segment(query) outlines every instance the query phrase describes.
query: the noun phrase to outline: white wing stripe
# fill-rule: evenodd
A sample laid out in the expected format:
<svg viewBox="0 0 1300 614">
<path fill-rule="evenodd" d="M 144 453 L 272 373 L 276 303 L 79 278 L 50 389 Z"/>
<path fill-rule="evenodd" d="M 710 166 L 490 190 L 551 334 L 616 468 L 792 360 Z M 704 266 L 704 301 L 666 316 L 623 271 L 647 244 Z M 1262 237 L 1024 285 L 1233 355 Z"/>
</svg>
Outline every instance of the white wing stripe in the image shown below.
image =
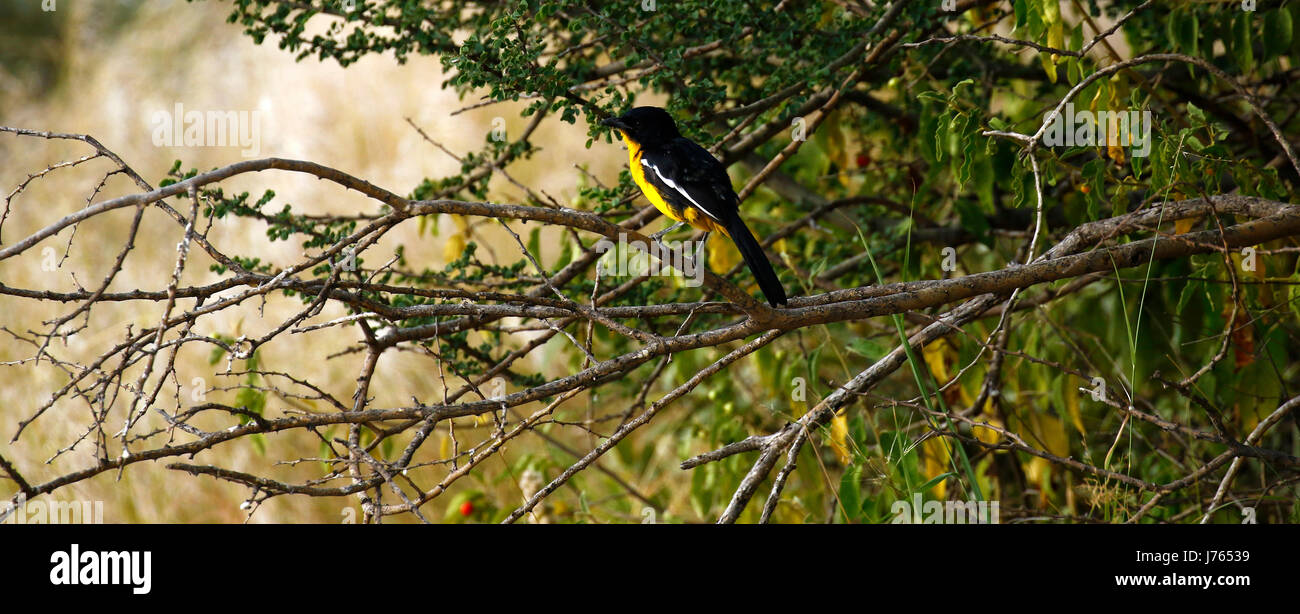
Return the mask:
<svg viewBox="0 0 1300 614">
<path fill-rule="evenodd" d="M 657 167 L 644 158 L 642 158 L 640 163 L 644 166 L 654 171 L 656 175 L 663 183 L 683 196 L 687 199 L 698 209 L 712 219 L 720 223 L 723 221 L 716 215 L 700 205 L 687 191 L 683 189 L 674 182 L 663 175 Z"/>
</svg>

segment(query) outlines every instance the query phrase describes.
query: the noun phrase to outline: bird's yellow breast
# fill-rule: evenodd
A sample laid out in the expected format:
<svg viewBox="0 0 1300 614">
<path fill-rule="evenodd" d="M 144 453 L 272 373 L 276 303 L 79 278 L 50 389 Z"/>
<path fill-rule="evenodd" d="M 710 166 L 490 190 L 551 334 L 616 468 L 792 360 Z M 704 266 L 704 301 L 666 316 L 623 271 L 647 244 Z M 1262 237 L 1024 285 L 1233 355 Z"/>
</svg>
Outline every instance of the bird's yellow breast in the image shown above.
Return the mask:
<svg viewBox="0 0 1300 614">
<path fill-rule="evenodd" d="M 709 232 L 718 231 L 725 233 L 725 229 L 694 207 L 688 206 L 680 210 L 676 209 L 666 201 L 655 186 L 648 181 L 645 174 L 646 168 L 641 162 L 641 158 L 643 151 L 639 143 L 630 138 L 626 132 L 620 131 L 629 152 L 629 169 L 635 182 L 649 201 L 662 213 L 667 217 L 677 222 L 685 222 L 692 227 Z"/>
<path fill-rule="evenodd" d="M 643 151 L 639 143 L 631 139 L 625 132 L 621 133 L 629 152 L 629 169 L 635 182 L 646 197 L 657 209 L 667 217 L 676 221 L 686 221 L 678 216 L 676 211 L 669 205 L 655 187 L 647 181 L 645 174 L 645 168 L 641 163 L 641 156 Z"/>
</svg>

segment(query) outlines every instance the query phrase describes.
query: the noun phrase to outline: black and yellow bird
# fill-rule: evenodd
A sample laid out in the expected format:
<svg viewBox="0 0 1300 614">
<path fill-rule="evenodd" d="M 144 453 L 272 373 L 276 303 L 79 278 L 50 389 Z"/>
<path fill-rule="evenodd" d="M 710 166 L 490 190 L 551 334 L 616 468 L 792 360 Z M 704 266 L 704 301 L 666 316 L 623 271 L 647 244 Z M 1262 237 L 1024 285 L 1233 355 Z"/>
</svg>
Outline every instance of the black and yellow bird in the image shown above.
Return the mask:
<svg viewBox="0 0 1300 614">
<path fill-rule="evenodd" d="M 680 134 L 671 115 L 659 107 L 636 107 L 619 117 L 603 120 L 602 125 L 618 129 L 629 150 L 629 165 L 632 177 L 650 202 L 667 217 L 678 223 L 663 232 L 667 233 L 685 223 L 708 233 L 719 231 L 732 239 L 768 301 L 773 307 L 787 304 L 785 292 L 762 248 L 739 215 L 739 200 L 724 166 L 704 148 Z"/>
</svg>

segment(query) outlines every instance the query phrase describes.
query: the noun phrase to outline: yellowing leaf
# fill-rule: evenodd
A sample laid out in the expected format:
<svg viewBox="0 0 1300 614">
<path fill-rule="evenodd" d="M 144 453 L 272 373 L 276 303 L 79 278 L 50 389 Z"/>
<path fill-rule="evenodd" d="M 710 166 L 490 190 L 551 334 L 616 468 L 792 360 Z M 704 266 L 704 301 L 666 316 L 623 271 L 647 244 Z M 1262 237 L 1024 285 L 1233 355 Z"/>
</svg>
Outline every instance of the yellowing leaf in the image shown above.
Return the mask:
<svg viewBox="0 0 1300 614">
<path fill-rule="evenodd" d="M 981 441 L 988 444 L 995 444 L 1001 439 L 1002 435 L 997 431 L 992 428 L 976 424 L 972 426 L 972 434 Z M 991 418 L 985 421 L 992 427 L 1004 428 L 1004 424 L 996 418 Z"/>
<path fill-rule="evenodd" d="M 962 406 L 967 407 L 971 406 L 974 402 L 974 398 L 964 385 L 959 384 L 957 388 Z M 989 399 L 986 399 L 985 406 L 979 410 L 982 412 L 987 408 Z M 970 382 L 970 377 L 966 379 Z"/>
<path fill-rule="evenodd" d="M 834 417 L 831 422 L 831 436 L 829 442 L 830 446 L 843 465 L 847 466 L 851 464 L 851 455 L 847 444 L 848 428 L 847 417 L 845 413 L 841 412 Z"/>
<path fill-rule="evenodd" d="M 1058 4 L 1054 18 L 1045 16 L 1044 21 L 1050 21 L 1047 39 L 1047 46 L 1057 49 L 1062 48 L 1064 43 L 1064 23 L 1060 20 Z M 1057 83 L 1057 64 L 1060 58 L 1058 54 L 1040 53 L 1040 59 L 1051 83 Z M 1047 2 L 1050 7 L 1056 2 Z"/>
<path fill-rule="evenodd" d="M 1049 452 L 1055 455 L 1064 457 L 1069 455 L 1069 444 L 1063 422 L 1058 418 L 1042 413 L 1033 413 L 1031 419 L 1035 432 L 1039 441 L 1043 442 L 1043 447 Z"/>
<path fill-rule="evenodd" d="M 1094 117 L 1100 105 L 1108 98 L 1110 86 L 1108 81 L 1104 79 L 1098 82 L 1098 88 L 1096 93 L 1089 104 L 1089 110 L 1094 113 Z"/>
<path fill-rule="evenodd" d="M 1110 143 L 1108 139 L 1107 153 L 1108 157 L 1113 160 L 1118 164 L 1123 165 L 1126 161 L 1126 156 L 1122 145 L 1117 143 Z"/>
<path fill-rule="evenodd" d="M 920 453 L 923 463 L 922 469 L 927 480 L 932 479 L 948 471 L 951 465 L 948 447 L 941 437 L 937 436 L 929 438 L 920 446 Z M 947 479 L 933 486 L 933 496 L 941 500 L 946 497 L 946 487 Z"/>
<path fill-rule="evenodd" d="M 1066 385 L 1064 394 L 1067 413 L 1070 419 L 1072 424 L 1081 435 L 1086 437 L 1086 432 L 1081 417 L 1081 413 L 1079 407 L 1079 392 L 1077 386 L 1070 386 Z"/>
<path fill-rule="evenodd" d="M 451 262 L 460 258 L 463 254 L 466 248 L 469 225 L 468 219 L 464 216 L 456 215 L 451 215 L 452 219 L 456 226 L 456 231 L 451 233 L 444 245 L 443 256 L 444 262 Z"/>
<path fill-rule="evenodd" d="M 1060 0 L 1044 0 L 1041 7 L 1043 12 L 1042 18 L 1044 23 L 1054 26 L 1061 23 L 1061 17 Z M 1060 44 L 1053 44 L 1054 48 Z"/>
<path fill-rule="evenodd" d="M 843 124 L 838 111 L 833 111 L 822 125 L 826 136 L 824 144 L 824 150 L 829 160 L 837 166 L 839 181 L 844 187 L 848 187 L 848 175 L 847 171 L 850 167 L 850 163 L 847 140 L 842 128 Z"/>
<path fill-rule="evenodd" d="M 1047 76 L 1049 81 L 1054 84 L 1057 80 L 1057 76 L 1056 65 L 1053 54 L 1049 54 L 1044 52 L 1045 53 L 1040 53 L 1040 61 Z"/>
<path fill-rule="evenodd" d="M 1023 465 L 1027 483 L 1031 485 L 1038 485 L 1040 493 L 1039 501 L 1040 505 L 1045 505 L 1047 501 L 1048 486 L 1050 486 L 1051 466 L 1047 460 L 1039 457 L 1034 457 Z"/>
<path fill-rule="evenodd" d="M 949 346 L 947 339 L 940 339 L 925 346 L 923 353 L 924 359 L 932 374 L 940 385 L 947 383 L 950 378 L 945 357 L 946 351 Z"/>
<path fill-rule="evenodd" d="M 709 253 L 708 258 L 710 270 L 722 275 L 741 262 L 741 258 L 739 252 L 730 241 L 722 240 L 716 240 L 716 236 L 707 246 Z"/>
</svg>

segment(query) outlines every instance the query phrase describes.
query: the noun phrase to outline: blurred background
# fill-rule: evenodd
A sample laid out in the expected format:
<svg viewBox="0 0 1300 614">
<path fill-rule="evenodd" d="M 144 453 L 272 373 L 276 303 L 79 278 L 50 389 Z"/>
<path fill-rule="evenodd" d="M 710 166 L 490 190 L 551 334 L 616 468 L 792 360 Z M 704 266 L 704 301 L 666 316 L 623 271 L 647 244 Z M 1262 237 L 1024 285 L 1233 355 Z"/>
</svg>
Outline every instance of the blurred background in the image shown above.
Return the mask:
<svg viewBox="0 0 1300 614">
<path fill-rule="evenodd" d="M 424 179 L 458 172 L 460 164 L 423 139 L 406 118 L 458 155 L 481 147 L 496 118 L 510 131 L 524 128 L 516 106 L 502 105 L 450 114 L 477 101 L 444 88 L 438 59 L 416 55 L 403 65 L 373 55 L 346 69 L 310 58 L 297 62 L 271 40 L 259 46 L 227 20 L 228 3 L 172 0 L 57 0 L 47 12 L 39 0 L 0 0 L 0 126 L 92 135 L 155 186 L 178 158 L 185 168 L 206 170 L 244 160 L 240 147 L 156 147 L 154 113 L 184 110 L 257 113 L 260 135 L 258 156 L 306 159 L 338 169 L 405 196 Z M 55 492 L 54 499 L 105 501 L 104 522 L 244 522 L 247 488 L 167 470 L 160 463 L 135 465 L 119 476 L 112 471 Z M 43 465 L 54 453 L 80 438 L 89 422 L 85 404 L 57 403 L 11 444 L 16 427 L 69 379 L 62 367 L 45 363 L 0 367 L 0 451 L 35 483 L 94 463 L 89 440 Z M 0 281 L 8 286 L 65 291 L 98 286 L 124 243 L 135 209 L 124 209 L 87 221 L 73 235 L 66 231 L 15 258 L 0 263 Z M 586 125 L 545 121 L 536 141 L 550 150 L 511 167 L 513 177 L 566 203 L 575 196 L 579 165 L 613 183 L 625 159 L 620 146 L 601 143 L 586 149 Z M 100 158 L 35 180 L 15 200 L 2 227 L 7 245 L 83 207 L 112 163 Z M 375 213 L 379 205 L 327 182 L 296 174 L 274 172 L 243 176 L 221 183 L 227 193 L 276 191 L 276 201 L 308 213 Z M 361 359 L 356 355 L 324 359 L 356 339 L 352 329 L 335 329 L 319 347 L 297 348 L 275 343 L 259 351 L 263 369 L 287 365 L 340 398 L 350 398 Z M 147 212 L 134 251 L 109 291 L 164 288 L 183 229 L 152 208 Z M 50 348 L 61 359 L 83 362 L 122 338 L 127 325 L 148 326 L 161 315 L 159 303 L 100 303 L 91 315 L 90 330 Z M 75 160 L 94 152 L 85 142 L 24 137 L 0 133 L 0 183 L 6 195 L 32 174 L 60 161 Z M 314 472 L 269 465 L 271 460 L 316 455 L 314 443 L 272 436 L 264 456 L 245 442 L 221 447 L 184 461 L 288 478 L 312 478 Z M 366 266 L 382 265 L 396 243 L 403 243 L 412 268 L 440 268 L 466 244 L 445 220 L 437 235 L 406 224 L 387 235 Z M 379 367 L 386 377 L 374 393 L 376 407 L 408 405 L 412 396 L 435 400 L 441 392 L 425 360 L 406 363 L 400 352 L 388 352 Z M 257 254 L 278 267 L 301 257 L 299 240 L 269 242 L 262 225 L 227 216 L 209 235 L 227 254 Z M 360 515 L 354 498 L 276 497 L 251 516 L 251 522 L 341 522 L 349 505 Z M 263 320 L 243 310 L 202 320 L 197 331 L 230 335 L 257 334 L 303 307 L 295 299 L 271 298 Z M 1 326 L 25 336 L 74 306 L 0 296 Z M 223 361 L 209 365 L 209 347 L 191 344 L 178 357 L 181 397 L 193 392 L 195 377 L 208 387 L 234 386 Z M 518 249 L 497 227 L 487 225 L 467 231 L 484 249 Z M 195 248 L 182 284 L 212 283 L 211 259 Z M 35 348 L 0 330 L 0 362 L 30 359 Z M 462 487 L 513 502 L 520 496 L 515 484 L 463 480 Z M 139 191 L 126 177 L 114 174 L 91 201 L 96 202 Z M 493 184 L 492 199 L 519 201 L 519 191 L 505 181 Z M 61 264 L 52 274 L 40 267 L 49 246 Z M 169 382 L 158 404 L 175 407 L 175 389 Z M 423 511 L 437 518 L 445 505 L 436 501 Z M 233 399 L 236 392 L 216 392 L 208 400 Z M 319 320 L 346 315 L 334 309 Z M 7 499 L 12 483 L 5 482 L 0 491 Z"/>
</svg>

